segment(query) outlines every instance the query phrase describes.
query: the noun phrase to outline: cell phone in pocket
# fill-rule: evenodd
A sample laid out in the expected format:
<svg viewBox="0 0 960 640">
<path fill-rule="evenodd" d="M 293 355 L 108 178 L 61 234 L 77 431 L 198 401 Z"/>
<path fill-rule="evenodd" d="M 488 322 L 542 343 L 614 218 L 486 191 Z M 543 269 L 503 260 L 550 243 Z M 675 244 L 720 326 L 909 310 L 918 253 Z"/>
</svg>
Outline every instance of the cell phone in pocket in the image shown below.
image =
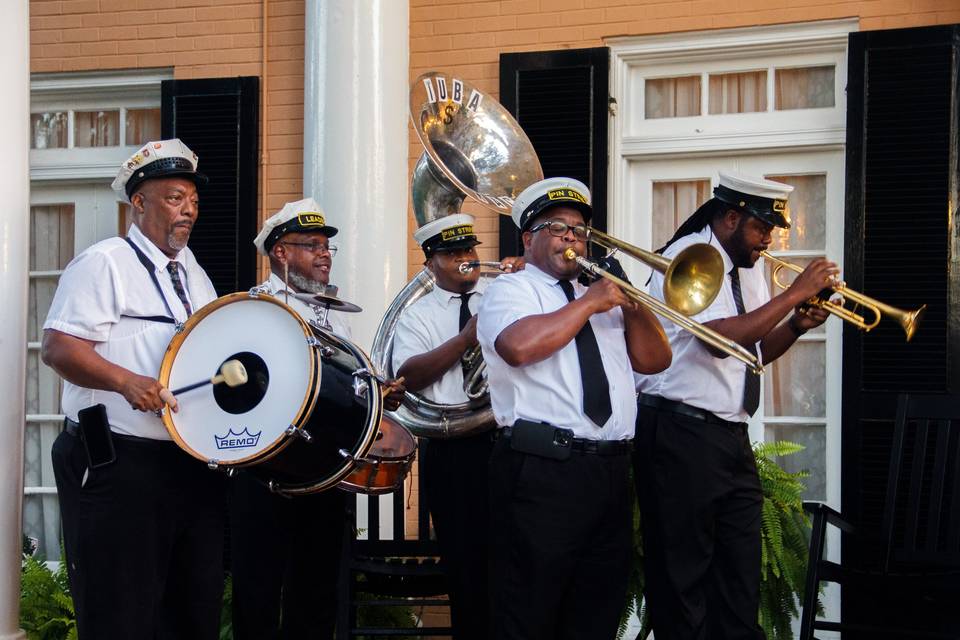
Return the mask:
<svg viewBox="0 0 960 640">
<path fill-rule="evenodd" d="M 570 457 L 573 435 L 571 429 L 557 428 L 545 423 L 537 423 L 521 419 L 515 422 L 511 431 L 511 449 L 521 452 L 555 460 L 565 460 Z"/>
<path fill-rule="evenodd" d="M 81 438 L 85 448 L 90 469 L 96 469 L 113 463 L 117 459 L 105 406 L 101 403 L 78 411 L 78 420 Z"/>
</svg>

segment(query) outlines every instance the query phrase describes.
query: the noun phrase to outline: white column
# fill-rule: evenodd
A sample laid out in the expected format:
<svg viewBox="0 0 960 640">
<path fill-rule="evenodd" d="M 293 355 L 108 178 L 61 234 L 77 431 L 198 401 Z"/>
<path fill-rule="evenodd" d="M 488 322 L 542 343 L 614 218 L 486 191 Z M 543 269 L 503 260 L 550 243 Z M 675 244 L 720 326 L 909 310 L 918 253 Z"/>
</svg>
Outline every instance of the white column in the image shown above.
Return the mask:
<svg viewBox="0 0 960 640">
<path fill-rule="evenodd" d="M 26 349 L 29 232 L 29 35 L 28 0 L 10 0 L 6 5 L 0 27 L 0 83 L 4 88 L 4 99 L 0 108 L 0 146 L 5 156 L 0 178 L 0 193 L 4 194 L 4 210 L 0 215 L 0 303 L 0 357 L 8 376 L 5 384 L 0 385 L 0 475 L 0 640 L 22 639 L 26 636 L 19 629 L 19 583 L 21 560 L 21 510 L 23 486 L 23 445 Z"/>
<path fill-rule="evenodd" d="M 341 231 L 334 241 L 341 248 L 335 259 L 331 282 L 340 286 L 339 297 L 362 306 L 363 312 L 350 318 L 354 341 L 368 351 L 379 320 L 396 293 L 406 283 L 407 209 L 409 186 L 407 175 L 408 137 L 409 13 L 408 0 L 307 0 L 304 115 L 304 195 L 313 197 L 323 206 L 329 221 Z"/>
</svg>

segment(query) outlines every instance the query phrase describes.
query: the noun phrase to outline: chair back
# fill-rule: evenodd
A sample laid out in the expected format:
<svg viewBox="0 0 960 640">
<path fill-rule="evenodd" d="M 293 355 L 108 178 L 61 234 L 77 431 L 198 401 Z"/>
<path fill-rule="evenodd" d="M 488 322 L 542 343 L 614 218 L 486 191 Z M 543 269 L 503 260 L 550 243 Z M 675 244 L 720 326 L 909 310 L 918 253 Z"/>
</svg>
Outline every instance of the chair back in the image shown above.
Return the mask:
<svg viewBox="0 0 960 640">
<path fill-rule="evenodd" d="M 888 482 L 882 525 L 885 552 L 884 571 L 907 567 L 954 569 L 960 568 L 960 395 L 924 395 L 902 394 L 899 398 L 890 460 Z"/>
</svg>

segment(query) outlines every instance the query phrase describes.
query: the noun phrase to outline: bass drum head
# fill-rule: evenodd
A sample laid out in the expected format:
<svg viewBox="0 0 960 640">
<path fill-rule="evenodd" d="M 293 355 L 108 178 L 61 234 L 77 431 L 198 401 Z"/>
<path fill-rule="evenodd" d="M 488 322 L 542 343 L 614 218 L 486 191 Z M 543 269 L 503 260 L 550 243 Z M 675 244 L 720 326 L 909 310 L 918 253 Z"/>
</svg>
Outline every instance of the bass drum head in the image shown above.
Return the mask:
<svg viewBox="0 0 960 640">
<path fill-rule="evenodd" d="M 321 381 L 314 410 L 303 426 L 306 437 L 297 438 L 281 452 L 263 463 L 250 467 L 248 471 L 269 485 L 274 491 L 291 495 L 315 493 L 332 487 L 351 472 L 369 451 L 375 440 L 382 413 L 382 387 L 375 378 L 353 375 L 363 368 L 370 372 L 371 366 L 364 353 L 348 340 L 330 332 L 314 328 L 321 355 Z"/>
<path fill-rule="evenodd" d="M 247 370 L 248 382 L 236 387 L 209 384 L 178 394 L 179 412 L 166 411 L 162 419 L 172 438 L 186 451 L 198 459 L 226 466 L 257 463 L 275 454 L 289 442 L 286 432 L 291 425 L 299 426 L 313 410 L 319 385 L 318 356 L 307 340 L 313 335 L 308 326 L 286 305 L 270 297 L 236 293 L 217 299 L 194 314 L 171 342 L 161 366 L 160 383 L 172 390 L 213 378 L 226 360 L 239 359 Z"/>
</svg>

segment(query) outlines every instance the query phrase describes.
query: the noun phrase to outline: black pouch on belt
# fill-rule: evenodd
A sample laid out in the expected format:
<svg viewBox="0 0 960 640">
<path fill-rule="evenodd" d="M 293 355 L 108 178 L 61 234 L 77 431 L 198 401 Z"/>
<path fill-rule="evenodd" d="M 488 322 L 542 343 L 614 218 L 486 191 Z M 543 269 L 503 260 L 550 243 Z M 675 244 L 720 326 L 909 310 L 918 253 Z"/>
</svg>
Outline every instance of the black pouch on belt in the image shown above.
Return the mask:
<svg viewBox="0 0 960 640">
<path fill-rule="evenodd" d="M 520 452 L 557 460 L 565 460 L 570 457 L 573 435 L 572 430 L 553 426 L 545 423 L 539 423 L 520 419 L 516 421 L 512 427 L 510 438 L 510 445 L 513 450 Z"/>
<path fill-rule="evenodd" d="M 78 410 L 78 420 L 80 436 L 85 448 L 90 469 L 95 469 L 109 465 L 116 461 L 116 454 L 105 407 L 102 403 Z"/>
</svg>

